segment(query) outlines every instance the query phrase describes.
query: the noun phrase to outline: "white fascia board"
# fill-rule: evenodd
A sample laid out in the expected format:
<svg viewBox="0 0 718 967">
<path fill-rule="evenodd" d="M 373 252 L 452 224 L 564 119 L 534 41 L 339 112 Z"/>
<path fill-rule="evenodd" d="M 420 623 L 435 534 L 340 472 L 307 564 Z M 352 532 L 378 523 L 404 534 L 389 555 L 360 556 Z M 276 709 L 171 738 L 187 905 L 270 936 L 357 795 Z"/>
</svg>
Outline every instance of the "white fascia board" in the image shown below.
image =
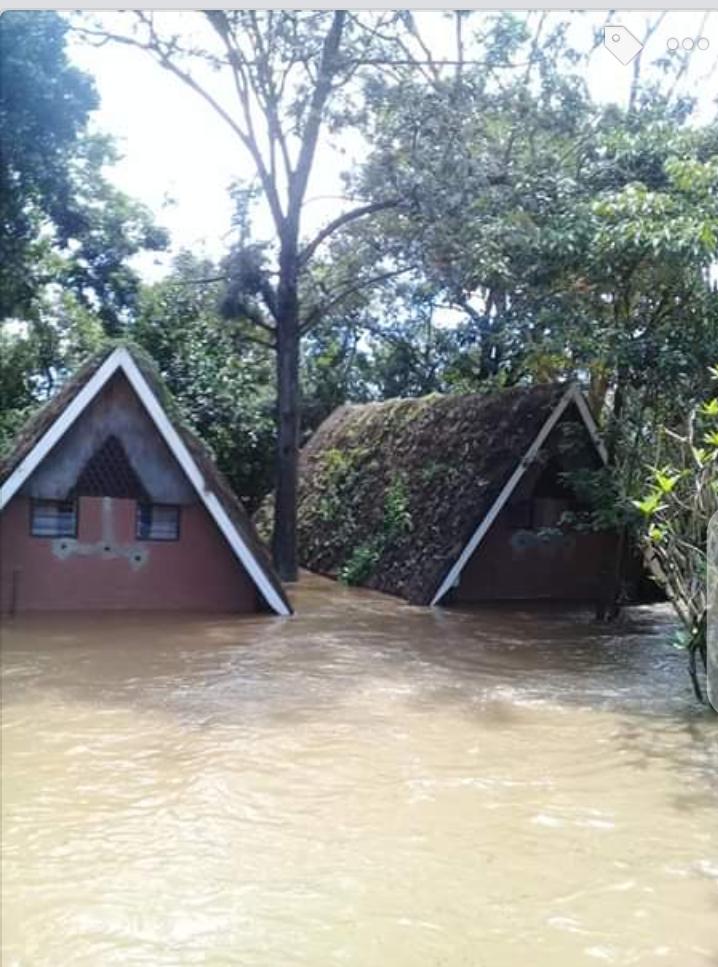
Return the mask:
<svg viewBox="0 0 718 967">
<path fill-rule="evenodd" d="M 269 606 L 279 615 L 287 616 L 292 613 L 267 578 L 262 568 L 233 523 L 218 498 L 206 485 L 205 479 L 184 442 L 174 427 L 130 354 L 123 347 L 121 362 L 122 368 L 160 433 L 235 554 L 249 574 Z"/>
<path fill-rule="evenodd" d="M 2 510 L 57 443 L 64 435 L 111 377 L 121 365 L 120 348 L 112 352 L 78 393 L 58 416 L 31 450 L 10 475 L 0 490 L 0 511 Z"/>
<path fill-rule="evenodd" d="M 430 602 L 430 606 L 436 606 L 450 589 L 456 585 L 465 566 L 510 498 L 523 476 L 534 461 L 546 440 L 570 404 L 575 403 L 592 440 L 605 464 L 607 460 L 607 455 L 591 413 L 580 389 L 576 384 L 572 384 L 565 393 L 550 415 L 488 512 L 484 517 L 444 579 Z"/>
<path fill-rule="evenodd" d="M 574 384 L 571 389 L 572 400 L 576 405 L 588 432 L 604 465 L 608 463 L 608 454 L 589 406 L 583 393 L 578 385 Z"/>
<path fill-rule="evenodd" d="M 3 485 L 0 491 L 0 507 L 1 511 L 114 374 L 121 368 L 158 430 L 198 494 L 213 519 L 270 607 L 279 615 L 287 616 L 292 613 L 269 581 L 260 565 L 229 517 L 216 495 L 206 487 L 204 478 L 191 454 L 172 424 L 131 355 L 123 346 L 113 351 L 52 424 Z"/>
</svg>

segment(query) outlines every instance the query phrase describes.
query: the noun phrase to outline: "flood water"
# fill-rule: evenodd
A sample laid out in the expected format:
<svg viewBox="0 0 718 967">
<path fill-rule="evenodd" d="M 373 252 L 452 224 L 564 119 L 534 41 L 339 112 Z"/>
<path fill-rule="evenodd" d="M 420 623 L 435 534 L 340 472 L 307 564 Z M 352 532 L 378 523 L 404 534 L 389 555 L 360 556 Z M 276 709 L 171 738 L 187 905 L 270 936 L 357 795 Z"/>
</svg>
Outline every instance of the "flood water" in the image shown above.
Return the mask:
<svg viewBox="0 0 718 967">
<path fill-rule="evenodd" d="M 718 965 L 718 720 L 695 705 L 682 656 L 670 646 L 670 619 L 664 608 L 636 609 L 616 627 L 595 626 L 588 614 L 419 610 L 388 598 L 308 578 L 295 598 L 300 613 L 294 618 L 77 617 L 14 619 L 3 633 L 3 967 L 50 965 L 359 965 L 367 967 L 570 967 L 578 965 Z"/>
</svg>

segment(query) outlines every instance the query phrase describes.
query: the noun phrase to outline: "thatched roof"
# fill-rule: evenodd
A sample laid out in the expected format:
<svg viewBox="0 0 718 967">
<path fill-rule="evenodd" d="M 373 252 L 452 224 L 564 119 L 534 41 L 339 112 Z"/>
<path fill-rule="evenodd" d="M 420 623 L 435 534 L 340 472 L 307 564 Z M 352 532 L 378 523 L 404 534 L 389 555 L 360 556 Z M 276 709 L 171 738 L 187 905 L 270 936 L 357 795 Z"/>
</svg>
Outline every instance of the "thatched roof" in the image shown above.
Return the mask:
<svg viewBox="0 0 718 967">
<path fill-rule="evenodd" d="M 192 433 L 182 421 L 178 409 L 150 357 L 142 350 L 131 344 L 114 342 L 109 344 L 94 355 L 67 381 L 57 393 L 26 422 L 17 435 L 11 448 L 0 457 L 0 487 L 4 488 L 11 476 L 39 444 L 61 415 L 114 352 L 121 348 L 129 354 L 169 421 L 189 452 L 202 477 L 205 491 L 214 494 L 266 580 L 286 608 L 286 613 L 291 613 L 291 608 L 264 545 L 259 538 L 252 522 L 224 476 L 217 467 L 208 449 L 196 435 Z"/>
<path fill-rule="evenodd" d="M 485 395 L 434 396 L 341 407 L 320 426 L 301 453 L 299 516 L 300 561 L 309 569 L 401 596 L 416 604 L 428 604 L 448 572 L 526 454 L 546 422 L 570 388 L 564 385 L 545 385 L 528 388 L 512 388 Z"/>
</svg>

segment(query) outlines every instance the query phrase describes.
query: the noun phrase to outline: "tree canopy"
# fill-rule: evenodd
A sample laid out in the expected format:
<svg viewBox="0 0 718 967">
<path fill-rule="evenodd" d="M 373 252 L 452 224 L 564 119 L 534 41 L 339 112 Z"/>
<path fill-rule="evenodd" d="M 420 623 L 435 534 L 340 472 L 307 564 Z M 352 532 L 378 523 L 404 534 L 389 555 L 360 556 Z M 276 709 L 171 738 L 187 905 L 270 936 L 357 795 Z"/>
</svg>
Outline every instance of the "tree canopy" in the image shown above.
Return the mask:
<svg viewBox="0 0 718 967">
<path fill-rule="evenodd" d="M 65 47 L 68 22 L 54 12 L 10 12 L 0 18 L 0 125 L 12 135 L 4 137 L 0 169 L 0 216 L 3 228 L 0 246 L 0 318 L 41 319 L 45 311 L 54 312 L 59 290 L 96 315 L 108 332 L 117 333 L 126 321 L 138 295 L 139 279 L 129 264 L 132 256 L 141 251 L 165 247 L 167 235 L 156 227 L 148 211 L 116 189 L 107 178 L 104 169 L 118 157 L 109 138 L 90 133 L 89 121 L 99 102 L 92 78 L 69 63 Z"/>
</svg>

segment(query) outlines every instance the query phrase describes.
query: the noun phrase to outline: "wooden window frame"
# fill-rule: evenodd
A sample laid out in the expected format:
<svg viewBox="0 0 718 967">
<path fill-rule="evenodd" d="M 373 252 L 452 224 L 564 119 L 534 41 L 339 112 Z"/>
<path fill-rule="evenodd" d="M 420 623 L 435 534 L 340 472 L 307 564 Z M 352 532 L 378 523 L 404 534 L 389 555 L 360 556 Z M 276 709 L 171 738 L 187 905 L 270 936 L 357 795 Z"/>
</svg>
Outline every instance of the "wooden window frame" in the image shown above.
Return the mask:
<svg viewBox="0 0 718 967">
<path fill-rule="evenodd" d="M 77 539 L 79 527 L 79 501 L 75 498 L 66 499 L 44 498 L 30 498 L 29 523 L 29 535 L 34 538 L 48 540 Z M 37 533 L 34 528 L 35 512 L 39 504 L 68 504 L 72 505 L 74 513 L 74 527 L 72 533 L 52 534 L 45 534 Z"/>
<path fill-rule="evenodd" d="M 147 541 L 165 543 L 172 543 L 181 540 L 181 506 L 177 504 L 160 503 L 148 501 L 136 501 L 135 526 L 135 539 L 141 541 Z M 171 537 L 161 537 L 145 536 L 140 533 L 141 517 L 141 507 L 171 509 L 175 510 L 177 523 L 176 530 L 176 535 Z"/>
</svg>

